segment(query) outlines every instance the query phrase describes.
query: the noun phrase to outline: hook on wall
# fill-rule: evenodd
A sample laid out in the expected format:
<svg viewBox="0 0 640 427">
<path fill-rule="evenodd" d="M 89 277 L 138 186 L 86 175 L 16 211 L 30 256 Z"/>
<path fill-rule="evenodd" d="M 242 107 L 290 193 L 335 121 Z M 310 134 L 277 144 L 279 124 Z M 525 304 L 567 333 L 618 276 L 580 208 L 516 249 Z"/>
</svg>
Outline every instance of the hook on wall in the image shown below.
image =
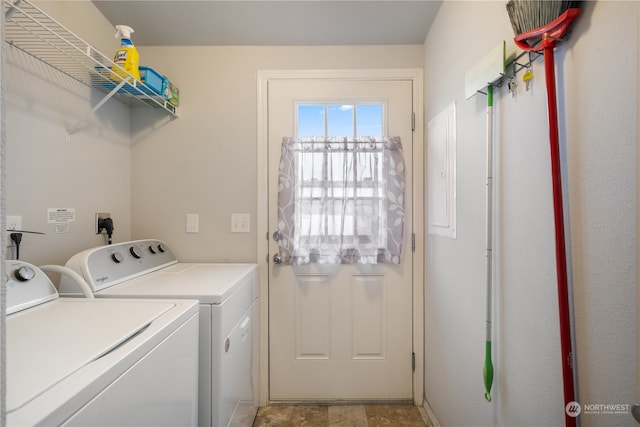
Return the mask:
<svg viewBox="0 0 640 427">
<path fill-rule="evenodd" d="M 511 65 L 513 66 L 513 75 L 517 77 L 517 74 L 524 69 L 529 69 L 532 67 L 532 63 L 544 54 L 534 51 L 527 51 L 523 52 L 515 58 Z M 523 56 L 528 56 L 526 63 L 522 64 L 518 62 Z"/>
<path fill-rule="evenodd" d="M 500 78 L 493 82 L 487 83 L 498 88 L 502 87 L 503 84 L 506 80 L 511 92 L 513 88 L 513 84 L 516 80 L 518 74 L 523 70 L 531 70 L 533 62 L 543 55 L 542 53 L 534 51 L 523 51 L 511 61 L 506 64 L 505 69 L 511 72 L 500 73 Z M 486 95 L 488 94 L 482 90 L 477 90 L 476 92 Z M 525 58 L 525 63 L 521 60 Z"/>
<path fill-rule="evenodd" d="M 515 46 L 508 45 L 504 40 L 482 58 L 465 73 L 465 98 L 469 99 L 478 92 L 487 96 L 486 88 L 490 85 L 494 87 L 501 87 L 506 83 L 512 82 L 511 89 L 514 89 L 514 83 L 519 73 L 523 70 L 530 73 L 530 77 L 533 77 L 532 70 L 532 65 L 542 54 L 541 52 L 525 50 L 518 54 Z M 526 82 L 532 79 L 522 79 Z"/>
<path fill-rule="evenodd" d="M 497 87 L 502 87 L 503 83 L 507 80 L 507 86 L 511 94 L 514 95 L 517 82 L 518 73 L 525 70 L 525 76 L 523 76 L 523 80 L 527 83 L 527 91 L 528 89 L 528 82 L 531 78 L 524 78 L 528 73 L 530 77 L 532 77 L 532 64 L 540 57 L 544 54 L 534 51 L 523 51 L 506 65 L 505 69 L 511 72 L 501 73 L 501 77 L 496 81 L 491 84 Z M 521 61 L 524 57 L 525 61 Z"/>
</svg>

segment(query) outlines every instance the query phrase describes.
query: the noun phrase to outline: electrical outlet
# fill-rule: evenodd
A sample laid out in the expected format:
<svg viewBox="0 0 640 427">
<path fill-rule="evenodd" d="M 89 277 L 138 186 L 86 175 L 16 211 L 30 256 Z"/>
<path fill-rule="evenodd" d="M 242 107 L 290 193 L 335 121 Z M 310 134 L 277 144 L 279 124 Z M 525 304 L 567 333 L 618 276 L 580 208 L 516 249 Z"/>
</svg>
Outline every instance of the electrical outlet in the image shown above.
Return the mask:
<svg viewBox="0 0 640 427">
<path fill-rule="evenodd" d="M 101 220 L 108 219 L 106 218 L 111 218 L 110 213 L 96 213 L 95 220 L 95 233 L 97 234 L 101 234 L 100 225 Z"/>
<path fill-rule="evenodd" d="M 6 220 L 6 226 L 7 230 L 22 230 L 22 216 L 7 215 Z"/>
</svg>

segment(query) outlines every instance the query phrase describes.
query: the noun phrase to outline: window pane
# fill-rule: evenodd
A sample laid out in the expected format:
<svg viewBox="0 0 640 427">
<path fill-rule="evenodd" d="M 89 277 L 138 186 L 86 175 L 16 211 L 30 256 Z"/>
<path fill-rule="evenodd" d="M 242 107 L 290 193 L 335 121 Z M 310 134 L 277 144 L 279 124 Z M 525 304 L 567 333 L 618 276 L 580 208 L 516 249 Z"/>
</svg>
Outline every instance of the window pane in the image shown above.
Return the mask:
<svg viewBox="0 0 640 427">
<path fill-rule="evenodd" d="M 324 105 L 320 104 L 311 104 L 309 105 L 298 105 L 298 137 L 325 137 L 325 126 Z"/>
<path fill-rule="evenodd" d="M 356 113 L 357 123 L 356 136 L 382 136 L 382 104 L 377 104 L 375 105 L 358 105 Z"/>
<path fill-rule="evenodd" d="M 327 105 L 327 137 L 348 137 L 350 138 L 354 136 L 354 118 L 353 114 L 354 110 L 354 105 Z"/>
<path fill-rule="evenodd" d="M 301 138 L 308 137 L 350 137 L 358 136 L 365 137 L 369 136 L 378 137 L 383 135 L 383 104 L 299 104 L 297 108 L 298 122 L 297 136 Z M 325 136 L 325 127 L 328 131 Z"/>
</svg>

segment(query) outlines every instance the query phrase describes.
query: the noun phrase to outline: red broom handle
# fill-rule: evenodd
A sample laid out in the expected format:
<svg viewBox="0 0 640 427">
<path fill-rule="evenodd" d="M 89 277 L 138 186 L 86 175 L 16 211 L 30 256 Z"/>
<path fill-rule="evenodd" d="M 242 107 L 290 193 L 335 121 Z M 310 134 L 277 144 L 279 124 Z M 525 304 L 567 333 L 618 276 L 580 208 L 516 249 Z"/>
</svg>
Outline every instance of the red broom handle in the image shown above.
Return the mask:
<svg viewBox="0 0 640 427">
<path fill-rule="evenodd" d="M 556 93 L 554 52 L 555 40 L 549 39 L 544 43 L 544 55 L 545 73 L 547 92 L 552 181 L 555 229 L 557 282 L 561 348 L 564 397 L 565 408 L 568 403 L 575 400 L 574 387 L 573 364 L 568 286 L 564 218 L 559 140 Z M 570 427 L 576 426 L 576 418 L 568 415 L 565 410 L 565 426 Z"/>
</svg>

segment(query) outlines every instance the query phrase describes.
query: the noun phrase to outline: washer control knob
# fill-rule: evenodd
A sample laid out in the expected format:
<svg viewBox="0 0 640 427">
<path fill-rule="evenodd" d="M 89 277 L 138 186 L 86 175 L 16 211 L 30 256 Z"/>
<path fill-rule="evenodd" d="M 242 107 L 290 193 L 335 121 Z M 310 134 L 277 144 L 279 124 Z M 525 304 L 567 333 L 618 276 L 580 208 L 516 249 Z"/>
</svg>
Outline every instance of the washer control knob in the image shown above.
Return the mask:
<svg viewBox="0 0 640 427">
<path fill-rule="evenodd" d="M 143 256 L 142 255 L 138 247 L 133 246 L 129 248 L 129 251 L 132 256 L 137 259 L 139 259 Z"/>
<path fill-rule="evenodd" d="M 156 250 L 153 245 L 150 245 L 149 248 L 148 248 L 151 253 L 152 254 L 156 254 Z"/>
<path fill-rule="evenodd" d="M 163 253 L 165 252 L 165 248 L 163 244 L 158 244 L 157 247 L 159 251 L 159 252 Z"/>
<path fill-rule="evenodd" d="M 111 258 L 115 263 L 119 263 L 123 261 L 124 259 L 121 253 L 117 252 L 113 252 L 115 253 L 111 254 Z"/>
<path fill-rule="evenodd" d="M 23 282 L 26 281 L 33 279 L 35 276 L 35 272 L 33 268 L 27 266 L 23 266 L 16 270 L 15 273 L 15 278 L 19 281 Z"/>
</svg>

